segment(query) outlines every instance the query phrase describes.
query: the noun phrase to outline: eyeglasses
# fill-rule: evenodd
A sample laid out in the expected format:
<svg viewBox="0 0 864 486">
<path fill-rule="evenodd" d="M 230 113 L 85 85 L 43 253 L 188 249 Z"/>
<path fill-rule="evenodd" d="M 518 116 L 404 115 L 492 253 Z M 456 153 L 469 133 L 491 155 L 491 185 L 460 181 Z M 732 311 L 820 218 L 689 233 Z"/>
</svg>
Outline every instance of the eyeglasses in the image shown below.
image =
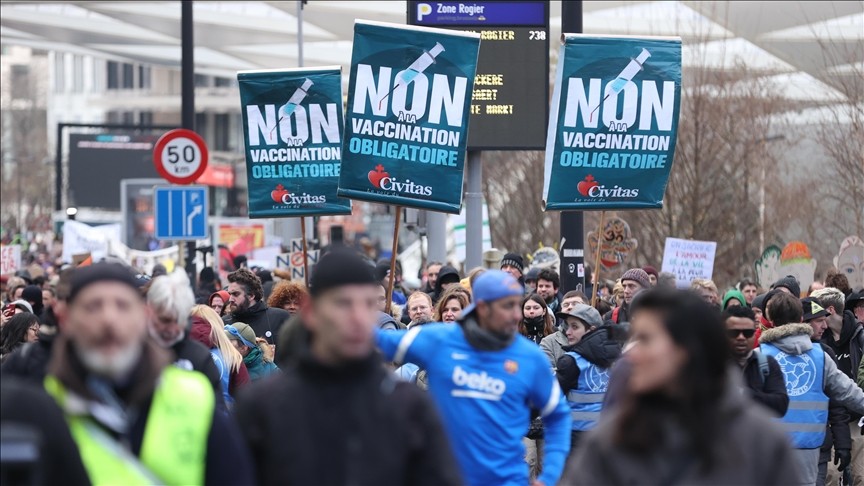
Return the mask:
<svg viewBox="0 0 864 486">
<path fill-rule="evenodd" d="M 32 332 L 38 333 L 40 329 L 40 327 L 38 326 L 31 326 L 30 328 L 29 326 L 29 331 L 34 331 Z"/>
<path fill-rule="evenodd" d="M 732 339 L 736 338 L 741 334 L 743 334 L 745 338 L 749 339 L 749 338 L 753 337 L 755 333 L 755 329 L 728 329 L 726 334 Z"/>
</svg>

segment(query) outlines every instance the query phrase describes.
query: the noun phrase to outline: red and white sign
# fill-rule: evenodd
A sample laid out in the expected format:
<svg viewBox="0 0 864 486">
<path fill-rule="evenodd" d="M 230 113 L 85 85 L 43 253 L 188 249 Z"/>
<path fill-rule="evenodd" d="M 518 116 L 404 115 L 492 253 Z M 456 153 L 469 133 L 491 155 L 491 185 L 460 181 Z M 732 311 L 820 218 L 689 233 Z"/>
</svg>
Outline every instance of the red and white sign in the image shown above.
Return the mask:
<svg viewBox="0 0 864 486">
<path fill-rule="evenodd" d="M 9 245 L 0 247 L 0 274 L 12 274 L 21 269 L 21 245 Z"/>
<path fill-rule="evenodd" d="M 168 181 L 175 184 L 192 184 L 207 170 L 208 158 L 208 151 L 204 141 L 196 132 L 186 129 L 174 129 L 164 134 L 157 142 L 154 148 L 153 157 L 155 166 L 159 174 Z"/>
</svg>

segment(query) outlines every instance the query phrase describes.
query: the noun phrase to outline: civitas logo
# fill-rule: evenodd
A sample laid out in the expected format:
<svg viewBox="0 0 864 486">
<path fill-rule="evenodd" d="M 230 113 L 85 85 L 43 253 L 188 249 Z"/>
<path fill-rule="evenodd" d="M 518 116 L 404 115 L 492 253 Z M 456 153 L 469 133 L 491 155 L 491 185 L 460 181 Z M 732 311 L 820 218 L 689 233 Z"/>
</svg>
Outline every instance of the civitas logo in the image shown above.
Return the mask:
<svg viewBox="0 0 864 486">
<path fill-rule="evenodd" d="M 271 197 L 274 202 L 286 205 L 319 204 L 326 203 L 326 196 L 322 195 L 312 195 L 305 193 L 298 195 L 290 193 L 282 184 L 278 184 L 275 189 L 271 193 Z"/>
<path fill-rule="evenodd" d="M 586 178 L 577 184 L 577 190 L 582 196 L 592 198 L 634 198 L 639 196 L 639 189 L 633 189 L 623 188 L 617 185 L 609 188 L 595 180 L 593 176 L 589 174 Z"/>
<path fill-rule="evenodd" d="M 374 170 L 368 172 L 368 179 L 372 186 L 377 189 L 402 193 L 406 193 L 415 195 L 432 196 L 432 187 L 416 184 L 410 180 L 401 181 L 389 175 L 382 164 L 378 164 Z"/>
</svg>

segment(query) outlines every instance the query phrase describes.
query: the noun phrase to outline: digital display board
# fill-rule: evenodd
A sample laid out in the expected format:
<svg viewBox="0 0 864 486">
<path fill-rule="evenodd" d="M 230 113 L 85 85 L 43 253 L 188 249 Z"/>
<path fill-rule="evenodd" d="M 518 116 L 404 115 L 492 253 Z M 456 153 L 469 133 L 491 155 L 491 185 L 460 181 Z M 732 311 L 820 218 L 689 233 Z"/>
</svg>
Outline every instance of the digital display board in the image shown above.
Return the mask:
<svg viewBox="0 0 864 486">
<path fill-rule="evenodd" d="M 515 2 L 503 1 L 451 2 L 408 1 L 408 24 L 475 32 L 481 34 L 481 46 L 472 99 L 468 141 L 468 148 L 472 150 L 500 150 L 545 149 L 549 104 L 549 2 L 544 0 Z"/>
<path fill-rule="evenodd" d="M 159 135 L 114 134 L 69 134 L 68 171 L 68 206 L 121 210 L 121 181 L 125 179 L 148 178 L 160 178 L 153 163 L 153 148 Z"/>
</svg>

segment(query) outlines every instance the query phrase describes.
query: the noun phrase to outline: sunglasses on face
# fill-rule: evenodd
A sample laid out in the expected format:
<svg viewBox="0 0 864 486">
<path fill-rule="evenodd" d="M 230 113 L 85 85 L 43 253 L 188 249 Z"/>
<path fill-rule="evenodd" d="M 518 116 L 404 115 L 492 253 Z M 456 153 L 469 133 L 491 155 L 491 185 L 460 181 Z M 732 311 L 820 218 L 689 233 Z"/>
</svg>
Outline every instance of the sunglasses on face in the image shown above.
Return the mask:
<svg viewBox="0 0 864 486">
<path fill-rule="evenodd" d="M 739 334 L 743 334 L 745 338 L 749 339 L 749 338 L 753 337 L 755 333 L 755 329 L 728 329 L 727 332 L 728 336 L 733 339 L 738 338 Z"/>
</svg>

